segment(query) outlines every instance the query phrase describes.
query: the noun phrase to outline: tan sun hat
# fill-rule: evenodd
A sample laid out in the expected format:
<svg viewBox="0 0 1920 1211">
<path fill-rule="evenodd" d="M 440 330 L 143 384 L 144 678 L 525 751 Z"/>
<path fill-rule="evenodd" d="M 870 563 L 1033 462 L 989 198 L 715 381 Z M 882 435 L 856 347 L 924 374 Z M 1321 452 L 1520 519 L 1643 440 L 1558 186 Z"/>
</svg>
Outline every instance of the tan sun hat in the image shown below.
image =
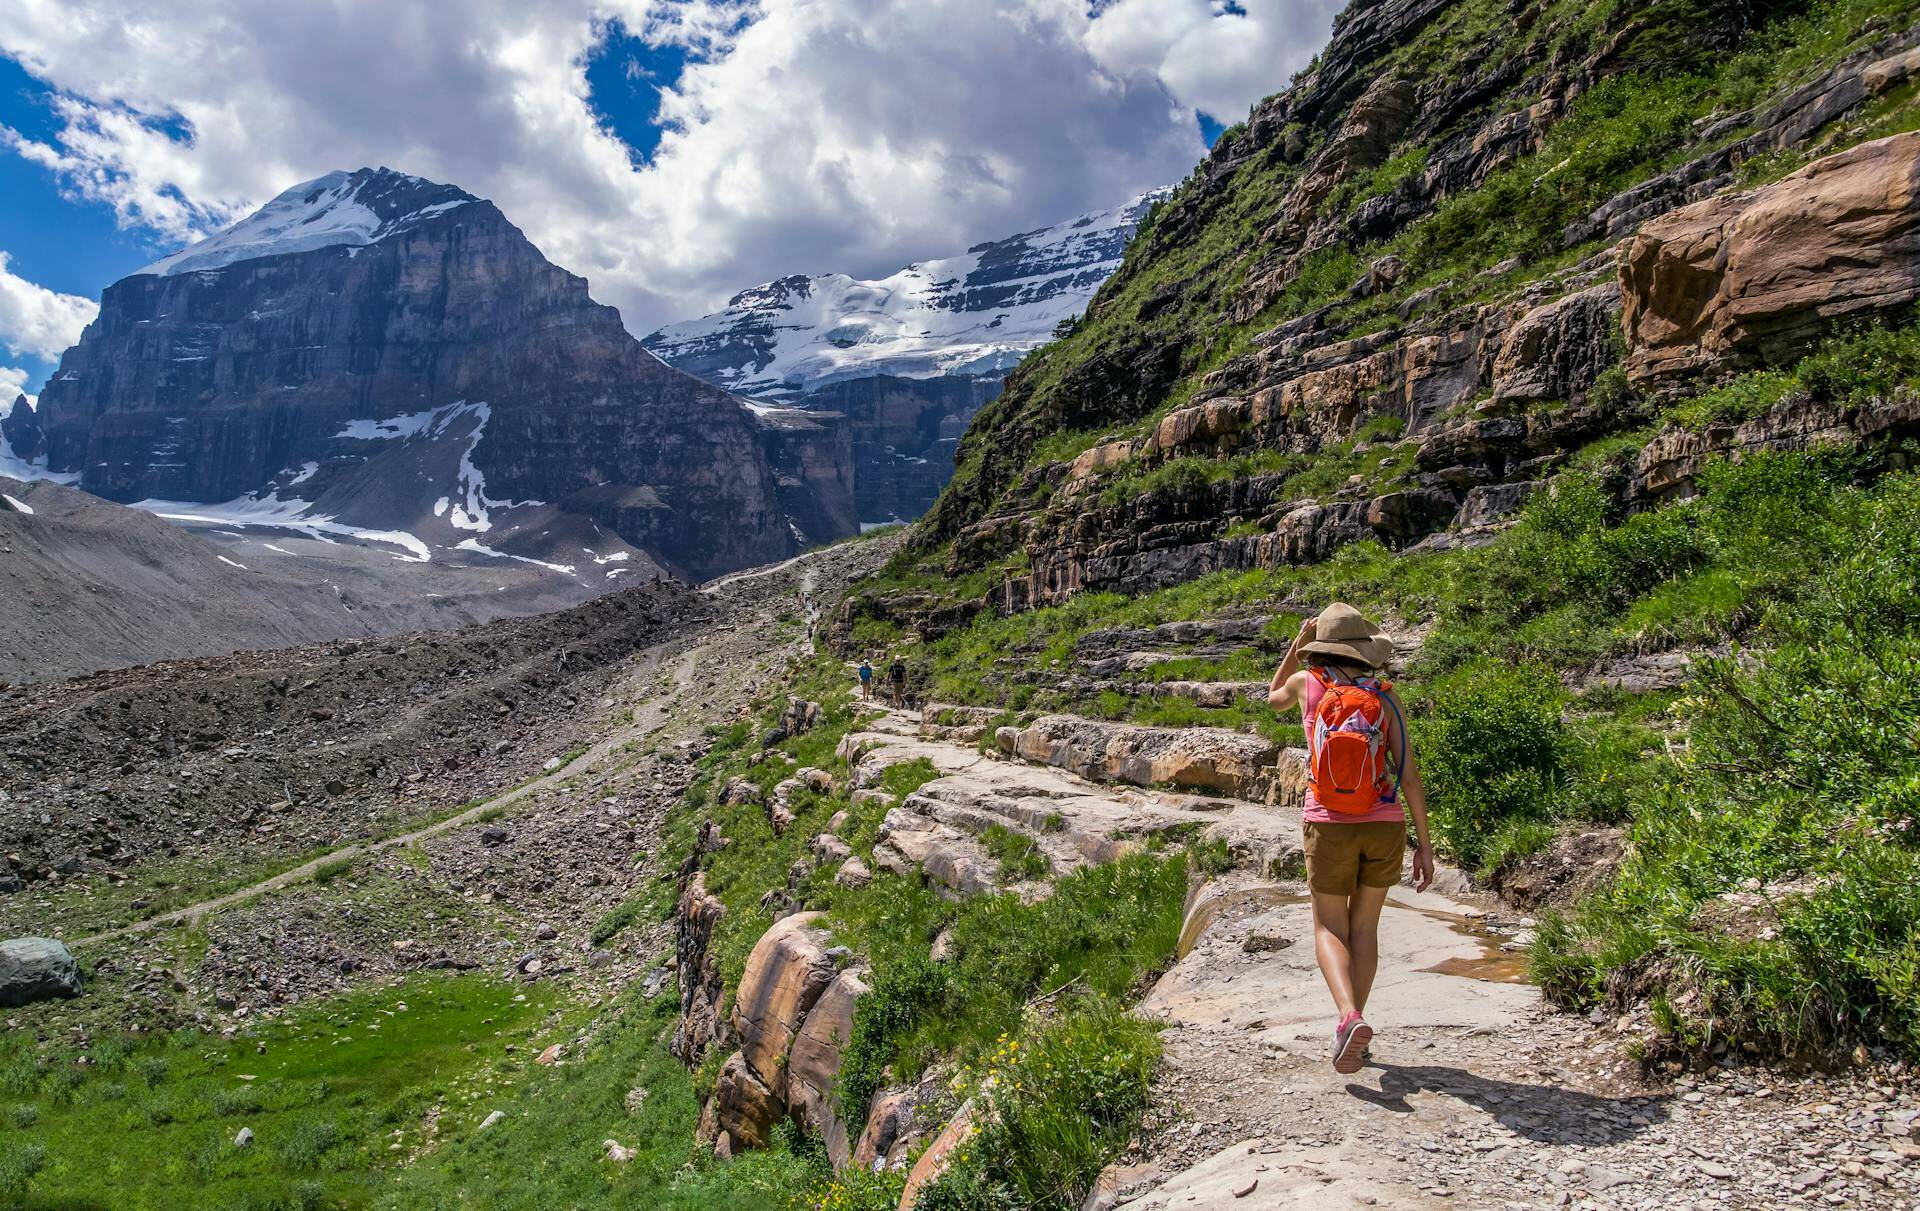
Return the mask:
<svg viewBox="0 0 1920 1211">
<path fill-rule="evenodd" d="M 1359 661 L 1372 668 L 1383 667 L 1390 659 L 1393 652 L 1392 642 L 1385 632 L 1349 604 L 1336 602 L 1329 605 L 1318 615 L 1314 639 L 1301 647 L 1302 653 L 1319 653 Z"/>
</svg>

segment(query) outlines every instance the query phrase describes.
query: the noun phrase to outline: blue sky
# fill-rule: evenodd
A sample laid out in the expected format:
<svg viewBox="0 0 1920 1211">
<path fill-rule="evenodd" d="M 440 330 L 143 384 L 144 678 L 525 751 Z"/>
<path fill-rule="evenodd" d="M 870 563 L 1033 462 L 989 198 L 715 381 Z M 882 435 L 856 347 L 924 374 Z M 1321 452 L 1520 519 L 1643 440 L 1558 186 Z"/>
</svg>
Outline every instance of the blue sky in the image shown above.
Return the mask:
<svg viewBox="0 0 1920 1211">
<path fill-rule="evenodd" d="M 1080 13 L 1056 0 L 869 0 L 840 6 L 777 0 L 557 0 L 344 0 L 293 8 L 215 0 L 65 0 L 57 9 L 28 7 L 0 29 L 0 383 L 27 373 L 30 391 L 53 366 L 21 349 L 21 306 L 63 295 L 97 299 L 103 287 L 303 180 L 337 169 L 385 164 L 489 196 L 557 263 L 584 275 L 636 333 L 712 310 L 735 291 L 788 273 L 839 271 L 867 277 L 1106 206 L 1183 177 L 1221 131 L 1319 49 L 1336 0 L 1108 0 Z M 38 347 L 48 346 L 46 314 L 78 312 L 41 305 Z"/>
<path fill-rule="evenodd" d="M 660 105 L 660 90 L 676 85 L 689 58 L 687 49 L 676 45 L 653 45 L 635 35 L 618 19 L 606 23 L 604 39 L 586 61 L 586 76 L 590 91 L 589 102 L 594 112 L 627 146 L 635 164 L 649 163 L 661 138 L 657 121 Z"/>
<path fill-rule="evenodd" d="M 66 198 L 51 171 L 4 150 L 0 152 L 0 248 L 9 254 L 8 271 L 57 292 L 97 298 L 103 287 L 154 259 L 157 245 L 149 238 L 120 228 L 108 206 Z M 58 127 L 51 111 L 51 91 L 10 59 L 0 58 L 0 123 L 36 140 L 46 140 Z M 34 392 L 55 367 L 52 360 L 0 350 L 0 358 L 28 371 L 27 391 Z M 0 399 L 0 411 L 12 402 Z"/>
</svg>

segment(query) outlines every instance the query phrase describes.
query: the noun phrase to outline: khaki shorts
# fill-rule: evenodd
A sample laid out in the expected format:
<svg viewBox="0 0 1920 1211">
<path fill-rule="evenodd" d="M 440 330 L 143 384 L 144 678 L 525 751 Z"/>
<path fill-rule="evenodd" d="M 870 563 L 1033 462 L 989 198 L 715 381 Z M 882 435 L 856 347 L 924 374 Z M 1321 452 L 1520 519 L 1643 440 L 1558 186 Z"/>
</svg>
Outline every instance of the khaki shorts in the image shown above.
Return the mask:
<svg viewBox="0 0 1920 1211">
<path fill-rule="evenodd" d="M 1309 886 L 1316 892 L 1350 896 L 1358 885 L 1379 888 L 1393 887 L 1401 881 L 1407 829 L 1403 820 L 1356 823 L 1303 823 L 1304 845 Z"/>
</svg>

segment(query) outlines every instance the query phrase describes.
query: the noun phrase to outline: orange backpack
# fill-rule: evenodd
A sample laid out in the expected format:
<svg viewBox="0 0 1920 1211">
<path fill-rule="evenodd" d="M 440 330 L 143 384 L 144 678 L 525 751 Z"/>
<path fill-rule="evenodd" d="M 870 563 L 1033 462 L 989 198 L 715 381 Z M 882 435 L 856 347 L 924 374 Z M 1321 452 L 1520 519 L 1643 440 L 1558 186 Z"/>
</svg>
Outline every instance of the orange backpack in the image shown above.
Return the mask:
<svg viewBox="0 0 1920 1211">
<path fill-rule="evenodd" d="M 1385 695 L 1392 683 L 1372 678 L 1348 681 L 1338 680 L 1318 668 L 1312 673 L 1323 687 L 1323 694 L 1307 726 L 1310 754 L 1308 779 L 1318 803 L 1335 813 L 1363 814 L 1392 799 L 1396 790 L 1395 779 L 1385 755 L 1386 715 L 1391 706 Z"/>
</svg>

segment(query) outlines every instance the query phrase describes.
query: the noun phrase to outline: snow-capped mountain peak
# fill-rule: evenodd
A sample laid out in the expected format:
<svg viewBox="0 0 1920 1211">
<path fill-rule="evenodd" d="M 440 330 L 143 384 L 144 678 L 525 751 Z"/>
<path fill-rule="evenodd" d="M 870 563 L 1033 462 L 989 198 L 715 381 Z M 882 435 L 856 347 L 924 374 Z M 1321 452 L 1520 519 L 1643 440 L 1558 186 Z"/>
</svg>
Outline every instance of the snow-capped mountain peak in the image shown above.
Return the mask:
<svg viewBox="0 0 1920 1211">
<path fill-rule="evenodd" d="M 409 227 L 427 217 L 479 200 L 456 187 L 439 184 L 382 167 L 333 172 L 289 188 L 234 226 L 141 269 L 138 274 L 168 275 L 216 269 L 242 261 L 335 246 L 362 247 Z"/>
<path fill-rule="evenodd" d="M 998 375 L 1048 339 L 1059 321 L 1079 314 L 1100 284 L 1113 272 L 1135 227 L 1164 189 L 1062 223 L 973 246 L 960 255 L 912 263 L 885 279 L 864 281 L 842 273 L 787 276 L 737 293 L 722 312 L 662 327 L 644 340 L 667 363 L 736 392 L 786 399 L 841 380 L 884 374 L 909 378 Z"/>
</svg>

